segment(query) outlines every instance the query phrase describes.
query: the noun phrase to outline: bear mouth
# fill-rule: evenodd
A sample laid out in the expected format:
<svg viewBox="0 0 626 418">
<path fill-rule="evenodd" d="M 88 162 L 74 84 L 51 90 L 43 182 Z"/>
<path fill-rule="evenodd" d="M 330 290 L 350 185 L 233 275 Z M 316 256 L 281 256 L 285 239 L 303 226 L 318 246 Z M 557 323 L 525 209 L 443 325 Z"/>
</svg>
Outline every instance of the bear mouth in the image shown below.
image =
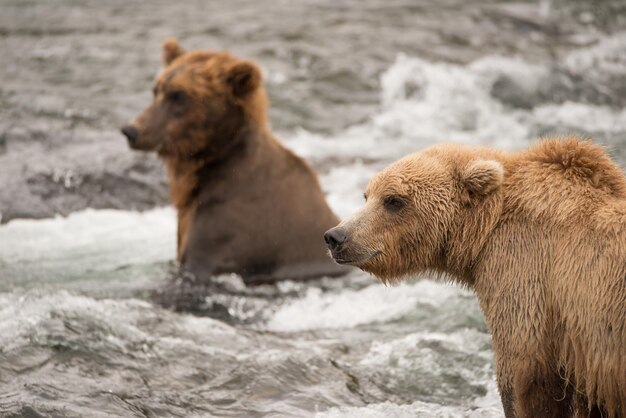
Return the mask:
<svg viewBox="0 0 626 418">
<path fill-rule="evenodd" d="M 383 251 L 377 250 L 370 253 L 351 258 L 348 258 L 341 254 L 331 254 L 334 260 L 337 264 L 346 265 L 352 265 L 357 266 L 365 263 L 369 261 L 373 258 L 381 254 Z"/>
</svg>

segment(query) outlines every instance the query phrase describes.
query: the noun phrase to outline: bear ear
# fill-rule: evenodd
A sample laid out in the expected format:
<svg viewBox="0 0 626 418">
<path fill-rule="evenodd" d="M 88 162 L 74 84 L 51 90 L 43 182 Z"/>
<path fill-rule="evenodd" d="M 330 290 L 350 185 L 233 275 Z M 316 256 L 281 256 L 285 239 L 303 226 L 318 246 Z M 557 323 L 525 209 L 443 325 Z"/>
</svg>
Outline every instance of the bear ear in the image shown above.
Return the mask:
<svg viewBox="0 0 626 418">
<path fill-rule="evenodd" d="M 173 60 L 182 55 L 186 52 L 179 44 L 176 38 L 169 38 L 163 42 L 162 46 L 163 52 L 163 61 L 166 66 L 170 64 Z"/>
<path fill-rule="evenodd" d="M 502 184 L 504 177 L 504 168 L 500 162 L 493 160 L 474 160 L 467 164 L 467 166 L 462 170 L 461 177 L 463 183 L 470 196 L 486 196 L 497 190 Z"/>
<path fill-rule="evenodd" d="M 234 95 L 239 98 L 243 98 L 258 88 L 261 82 L 261 76 L 260 71 L 256 65 L 250 62 L 244 62 L 240 62 L 231 67 L 229 71 L 226 79 Z"/>
</svg>

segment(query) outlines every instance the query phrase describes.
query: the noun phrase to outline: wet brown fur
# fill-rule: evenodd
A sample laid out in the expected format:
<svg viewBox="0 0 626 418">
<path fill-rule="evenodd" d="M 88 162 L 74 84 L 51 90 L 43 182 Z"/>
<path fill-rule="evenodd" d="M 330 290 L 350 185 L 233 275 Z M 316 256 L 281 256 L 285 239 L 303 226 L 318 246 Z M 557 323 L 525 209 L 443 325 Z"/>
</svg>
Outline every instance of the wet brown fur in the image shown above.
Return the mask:
<svg viewBox="0 0 626 418">
<path fill-rule="evenodd" d="M 507 418 L 595 416 L 626 418 L 626 177 L 599 145 L 571 137 L 543 140 L 527 151 L 509 154 L 486 148 L 474 148 L 452 145 L 438 145 L 402 159 L 377 175 L 366 190 L 367 202 L 363 209 L 340 225 L 348 237 L 344 246 L 334 255 L 378 276 L 385 282 L 425 272 L 434 272 L 475 290 L 493 338 L 498 383 Z M 385 207 L 385 198 L 399 196 L 406 202 L 400 209 Z"/>
<path fill-rule="evenodd" d="M 203 51 L 186 52 L 173 38 L 163 44 L 164 70 L 156 77 L 153 101 L 143 113 L 133 120 L 132 125 L 139 130 L 139 136 L 133 148 L 146 151 L 156 151 L 166 164 L 171 198 L 178 215 L 177 257 L 185 269 L 201 277 L 230 272 L 241 274 L 247 282 L 316 277 L 322 275 L 337 275 L 347 270 L 338 268 L 326 257 L 322 237 L 323 232 L 338 221 L 328 206 L 314 171 L 306 162 L 282 146 L 270 132 L 267 119 L 267 100 L 259 69 L 254 63 L 236 58 L 227 52 Z"/>
</svg>

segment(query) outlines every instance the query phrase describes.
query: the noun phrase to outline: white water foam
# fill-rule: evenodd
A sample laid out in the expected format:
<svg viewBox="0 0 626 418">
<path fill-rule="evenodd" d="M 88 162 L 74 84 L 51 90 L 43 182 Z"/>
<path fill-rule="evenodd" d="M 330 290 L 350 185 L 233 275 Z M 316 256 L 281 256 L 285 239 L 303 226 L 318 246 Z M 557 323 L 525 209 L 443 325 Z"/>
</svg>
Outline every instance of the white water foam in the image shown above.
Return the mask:
<svg viewBox="0 0 626 418">
<path fill-rule="evenodd" d="M 108 341 L 122 349 L 124 345 L 121 341 L 130 342 L 150 338 L 132 324 L 142 317 L 151 317 L 151 304 L 137 300 L 115 301 L 111 300 L 97 301 L 88 297 L 76 295 L 63 291 L 50 294 L 46 292 L 36 291 L 27 294 L 5 293 L 0 294 L 0 351 L 8 351 L 27 344 L 28 341 L 39 341 L 48 337 L 51 331 L 57 326 L 63 327 L 62 320 L 68 317 L 90 318 L 109 330 Z"/>
<path fill-rule="evenodd" d="M 33 262 L 42 263 L 53 262 L 61 264 L 70 264 L 75 260 L 93 258 L 114 268 L 128 264 L 157 262 L 171 259 L 175 251 L 176 222 L 174 210 L 170 208 L 159 208 L 141 213 L 128 211 L 87 209 L 67 216 L 41 220 L 14 220 L 0 228 L 0 258 L 8 263 L 24 263 Z"/>
<path fill-rule="evenodd" d="M 114 300 L 108 299 L 100 300 L 66 291 L 50 291 L 32 290 L 27 292 L 0 293 L 0 352 L 6 352 L 34 343 L 51 346 L 53 340 L 64 340 L 81 332 L 87 332 L 91 335 L 79 338 L 82 344 L 94 344 L 94 349 L 104 345 L 116 351 L 149 357 L 172 352 L 174 348 L 186 347 L 195 351 L 208 353 L 223 352 L 229 355 L 234 354 L 229 350 L 219 350 L 220 343 L 238 341 L 241 345 L 246 345 L 246 339 L 230 326 L 210 318 L 199 318 L 187 315 L 180 315 L 156 308 L 151 303 L 135 299 Z M 152 323 L 161 323 L 165 328 L 158 334 L 145 330 Z"/>
<path fill-rule="evenodd" d="M 490 391 L 488 395 L 478 400 L 475 405 L 467 407 L 459 407 L 445 406 L 435 403 L 417 401 L 407 405 L 400 405 L 389 402 L 378 403 L 360 407 L 344 407 L 332 408 L 327 411 L 316 413 L 315 418 L 387 418 L 391 417 L 396 418 L 501 418 L 504 416 L 499 405 L 500 401 L 496 390 L 495 394 Z M 485 405 L 493 403 L 495 405 Z"/>
<path fill-rule="evenodd" d="M 330 137 L 326 137 L 301 130 L 286 141 L 288 145 L 302 155 L 313 160 L 328 158 L 352 158 L 390 162 L 402 156 L 438 142 L 455 142 L 469 144 L 494 146 L 511 150 L 523 148 L 536 139 L 537 133 L 562 132 L 578 133 L 598 132 L 609 133 L 626 131 L 626 111 L 582 102 L 546 103 L 527 109 L 509 107 L 491 95 L 491 90 L 500 75 L 512 79 L 523 89 L 536 95 L 552 68 L 526 62 L 516 58 L 495 56 L 482 58 L 466 66 L 437 62 L 430 62 L 417 58 L 399 55 L 393 65 L 381 76 L 381 110 L 367 122 Z M 571 73 L 602 79 L 624 75 L 623 52 L 626 48 L 626 33 L 621 33 L 594 46 L 573 52 L 562 59 L 563 67 Z M 333 192 L 335 176 L 329 176 L 323 184 Z"/>
<path fill-rule="evenodd" d="M 369 351 L 361 361 L 361 365 L 372 368 L 388 367 L 392 365 L 398 366 L 402 369 L 413 370 L 421 368 L 428 369 L 435 373 L 441 372 L 444 370 L 432 370 L 438 366 L 433 356 L 437 354 L 429 347 L 417 349 L 418 343 L 427 342 L 436 342 L 447 350 L 471 353 L 482 353 L 489 358 L 492 356 L 484 351 L 490 344 L 490 337 L 486 334 L 474 329 L 463 329 L 452 333 L 430 332 L 421 332 L 410 334 L 399 339 L 388 342 L 373 342 Z"/>
<path fill-rule="evenodd" d="M 340 218 L 346 217 L 358 209 L 363 203 L 363 191 L 371 178 L 376 174 L 378 166 L 372 165 L 367 165 L 358 160 L 356 163 L 343 166 L 338 166 L 331 169 L 320 178 L 327 191 L 327 201 Z"/>
<path fill-rule="evenodd" d="M 382 99 L 381 112 L 374 116 L 365 124 L 353 127 L 331 138 L 327 138 L 304 131 L 299 132 L 287 142 L 295 151 L 314 160 L 330 156 L 337 158 L 345 157 L 390 160 L 441 141 L 500 146 L 506 148 L 513 148 L 525 145 L 518 142 L 530 138 L 531 131 L 528 126 L 529 112 L 509 109 L 490 95 L 490 89 L 497 74 L 507 72 L 510 67 L 518 68 L 521 63 L 504 58 L 480 60 L 468 67 L 445 63 L 434 63 L 401 55 L 382 77 Z M 531 72 L 538 72 L 534 66 L 528 66 Z"/>
<path fill-rule="evenodd" d="M 444 406 L 434 403 L 430 403 L 417 401 L 408 405 L 400 405 L 389 402 L 374 404 L 362 407 L 347 407 L 333 408 L 327 411 L 314 415 L 318 418 L 387 418 L 391 417 L 398 418 L 500 418 L 504 416 L 498 407 L 469 407 L 463 408 Z"/>
<path fill-rule="evenodd" d="M 465 380 L 470 385 L 478 385 L 487 389 L 487 393 L 459 406 L 443 405 L 436 402 L 417 401 L 407 405 L 397 404 L 389 401 L 360 407 L 341 407 L 318 413 L 315 417 L 322 418 L 347 417 L 352 418 L 370 417 L 375 418 L 392 417 L 491 418 L 499 418 L 503 416 L 499 395 L 493 374 L 489 335 L 474 329 L 463 329 L 451 333 L 427 332 L 413 333 L 401 338 L 386 342 L 374 341 L 369 350 L 359 363 L 362 373 L 369 368 L 373 376 L 380 376 L 380 371 L 385 370 L 386 386 L 390 389 L 397 388 L 398 392 L 414 383 L 416 376 L 432 385 L 432 393 L 447 398 L 451 396 L 436 378 L 445 375 L 454 375 Z M 476 359 L 469 361 L 474 365 L 470 367 L 450 362 L 451 354 L 454 362 L 471 357 L 482 359 L 483 367 L 476 366 Z"/>
<path fill-rule="evenodd" d="M 459 288 L 426 280 L 422 280 L 415 283 L 406 283 L 389 287 L 375 284 L 360 290 L 344 290 L 340 293 L 331 292 L 323 293 L 319 288 L 310 288 L 304 297 L 282 306 L 271 318 L 267 323 L 267 328 L 272 331 L 288 332 L 321 329 L 349 328 L 370 323 L 382 323 L 400 318 L 409 313 L 413 312 L 418 304 L 427 304 L 438 305 L 467 292 Z"/>
<path fill-rule="evenodd" d="M 168 208 L 159 208 L 142 213 L 126 211 L 89 209 L 63 217 L 41 220 L 14 220 L 0 228 L 0 291 L 8 291 L 18 287 L 25 289 L 44 287 L 70 288 L 83 291 L 91 295 L 129 295 L 135 290 L 151 287 L 165 276 L 167 263 L 175 258 L 176 244 L 176 222 L 174 209 Z"/>
<path fill-rule="evenodd" d="M 626 66 L 626 32 L 621 32 L 613 35 L 602 40 L 596 44 L 589 47 L 576 50 L 566 56 L 564 62 L 569 71 L 582 76 L 593 81 L 602 83 L 606 78 L 611 76 L 624 77 L 624 73 Z"/>
<path fill-rule="evenodd" d="M 592 105 L 574 102 L 566 102 L 559 105 L 547 105 L 539 106 L 533 110 L 533 115 L 537 121 L 550 121 L 551 124 L 573 132 L 579 131 L 586 132 L 602 132 L 606 134 L 614 134 L 619 132 L 623 132 L 626 128 L 626 109 L 621 110 L 614 110 L 607 106 L 602 106 Z"/>
</svg>

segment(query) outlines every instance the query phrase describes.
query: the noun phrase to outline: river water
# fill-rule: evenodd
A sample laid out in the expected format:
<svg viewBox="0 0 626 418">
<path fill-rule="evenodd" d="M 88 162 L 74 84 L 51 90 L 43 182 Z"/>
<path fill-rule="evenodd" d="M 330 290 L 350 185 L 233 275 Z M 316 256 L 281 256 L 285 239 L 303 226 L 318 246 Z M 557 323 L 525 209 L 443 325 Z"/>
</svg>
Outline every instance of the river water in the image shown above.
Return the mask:
<svg viewBox="0 0 626 418">
<path fill-rule="evenodd" d="M 421 278 L 387 288 L 360 271 L 343 278 L 246 288 L 237 276 L 216 277 L 216 291 L 207 297 L 203 316 L 169 311 L 151 303 L 151 293 L 163 286 L 174 267 L 176 215 L 167 203 L 163 170 L 154 158 L 129 151 L 115 129 L 149 101 L 151 79 L 158 70 L 161 40 L 175 34 L 188 48 L 225 48 L 258 61 L 264 71 L 272 103 L 271 116 L 274 129 L 286 145 L 311 161 L 319 172 L 331 206 L 343 218 L 362 205 L 362 190 L 374 173 L 398 157 L 442 140 L 512 149 L 526 148 L 539 135 L 576 133 L 604 143 L 623 168 L 626 162 L 626 7 L 621 1 L 582 2 L 426 1 L 375 0 L 336 2 L 328 0 L 290 1 L 187 1 L 3 0 L 0 4 L 0 186 L 0 365 L 0 417 L 202 417 L 206 416 L 433 417 L 503 417 L 495 381 L 490 339 L 475 296 L 457 286 Z"/>
</svg>

